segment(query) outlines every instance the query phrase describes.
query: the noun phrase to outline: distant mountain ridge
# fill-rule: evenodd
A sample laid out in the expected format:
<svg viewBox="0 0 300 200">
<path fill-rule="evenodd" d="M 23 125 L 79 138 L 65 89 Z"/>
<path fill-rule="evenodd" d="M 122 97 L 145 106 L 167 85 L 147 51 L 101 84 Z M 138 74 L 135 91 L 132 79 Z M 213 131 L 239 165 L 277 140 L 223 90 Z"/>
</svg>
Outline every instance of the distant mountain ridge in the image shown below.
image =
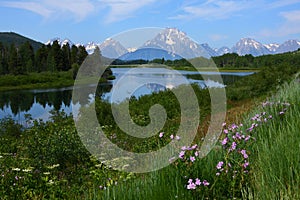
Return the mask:
<svg viewBox="0 0 300 200">
<path fill-rule="evenodd" d="M 106 40 L 104 43 L 100 44 L 87 45 L 86 47 L 91 54 L 96 46 L 99 46 L 104 55 L 111 58 L 117 58 L 123 55 L 141 48 L 149 47 L 154 48 L 159 48 L 176 54 L 182 57 L 187 58 L 191 58 L 199 56 L 207 57 L 208 56 L 220 56 L 224 54 L 231 53 L 236 53 L 240 55 L 252 54 L 254 56 L 258 56 L 271 54 L 275 54 L 287 52 L 294 51 L 300 48 L 300 40 L 289 40 L 281 44 L 272 43 L 270 44 L 263 44 L 251 38 L 243 38 L 238 41 L 234 46 L 230 48 L 225 46 L 220 48 L 213 49 L 207 43 L 199 44 L 193 41 L 183 32 L 175 28 L 166 28 L 160 33 L 152 39 L 146 42 L 140 47 L 132 47 L 128 49 L 122 46 L 122 44 L 110 38 L 108 43 Z"/>
<path fill-rule="evenodd" d="M 300 48 L 300 41 L 298 40 L 289 40 L 285 42 L 282 44 L 270 43 L 272 44 L 263 44 L 253 39 L 249 38 L 241 38 L 231 49 L 231 51 L 240 55 L 252 54 L 254 56 L 283 53 L 288 52 L 295 51 Z"/>
<path fill-rule="evenodd" d="M 71 48 L 72 44 L 73 46 L 74 44 L 70 39 L 66 38 L 62 40 L 61 39 L 57 37 L 58 38 L 54 38 L 49 40 L 44 44 L 46 45 L 50 45 L 48 44 L 52 45 L 54 41 L 57 41 L 58 43 L 61 47 L 68 44 Z"/>
<path fill-rule="evenodd" d="M 0 42 L 5 45 L 11 45 L 13 42 L 17 47 L 19 46 L 25 43 L 25 42 L 29 42 L 33 48 L 35 50 L 39 49 L 43 44 L 44 43 L 38 42 L 36 41 L 21 35 L 13 32 L 0 32 Z"/>
<path fill-rule="evenodd" d="M 145 43 L 141 48 L 147 47 L 148 48 L 160 48 L 166 51 L 168 51 L 178 55 L 185 58 L 205 57 L 209 57 L 208 53 L 210 49 L 208 47 L 210 46 L 206 45 L 205 47 L 193 41 L 183 32 L 177 29 L 173 28 L 167 28 L 157 35 L 157 36 L 150 40 Z"/>
<path fill-rule="evenodd" d="M 119 42 L 111 38 L 107 39 L 102 43 L 91 42 L 84 45 L 89 54 L 93 53 L 96 47 L 99 47 L 103 56 L 110 58 L 117 58 L 125 54 L 136 51 L 137 49 L 145 47 L 151 47 L 160 48 L 173 53 L 185 58 L 189 58 L 196 57 L 200 55 L 206 57 L 206 55 L 211 56 L 219 56 L 228 53 L 236 53 L 240 55 L 252 54 L 254 56 L 283 53 L 286 52 L 294 51 L 300 48 L 300 40 L 288 40 L 281 44 L 272 43 L 270 44 L 263 44 L 251 38 L 242 38 L 232 47 L 211 48 L 208 43 L 199 44 L 190 39 L 185 33 L 175 28 L 167 28 L 152 39 L 148 41 L 146 41 L 142 47 L 134 47 L 126 48 Z M 43 43 L 42 43 L 13 32 L 0 32 L 0 41 L 5 45 L 9 45 L 14 42 L 16 46 L 19 46 L 27 41 L 33 46 L 34 50 L 36 50 L 41 47 Z M 52 44 L 56 39 L 62 47 L 63 45 L 68 43 L 70 46 L 74 45 L 78 46 L 83 44 L 75 44 L 69 39 L 54 38 L 44 43 L 46 44 Z"/>
</svg>

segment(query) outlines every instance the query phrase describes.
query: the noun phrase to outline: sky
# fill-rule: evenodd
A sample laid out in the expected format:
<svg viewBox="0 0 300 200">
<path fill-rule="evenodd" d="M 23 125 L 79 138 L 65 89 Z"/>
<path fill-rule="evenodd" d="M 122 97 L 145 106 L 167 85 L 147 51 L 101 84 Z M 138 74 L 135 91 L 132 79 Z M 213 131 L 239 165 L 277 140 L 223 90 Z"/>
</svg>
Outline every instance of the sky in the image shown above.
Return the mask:
<svg viewBox="0 0 300 200">
<path fill-rule="evenodd" d="M 78 43 L 85 44 L 89 42 L 94 42 L 101 43 L 106 39 L 127 30 L 146 27 L 177 28 L 185 33 L 192 39 L 199 43 L 207 43 L 214 48 L 219 48 L 223 46 L 232 47 L 241 38 L 249 37 L 265 44 L 272 43 L 282 43 L 289 39 L 296 39 L 300 40 L 300 0 L 277 0 L 273 1 L 267 0 L 0 0 L 0 32 L 12 31 L 41 42 L 45 43 L 50 39 L 58 37 L 62 39 L 66 38 L 70 39 L 73 43 Z"/>
</svg>

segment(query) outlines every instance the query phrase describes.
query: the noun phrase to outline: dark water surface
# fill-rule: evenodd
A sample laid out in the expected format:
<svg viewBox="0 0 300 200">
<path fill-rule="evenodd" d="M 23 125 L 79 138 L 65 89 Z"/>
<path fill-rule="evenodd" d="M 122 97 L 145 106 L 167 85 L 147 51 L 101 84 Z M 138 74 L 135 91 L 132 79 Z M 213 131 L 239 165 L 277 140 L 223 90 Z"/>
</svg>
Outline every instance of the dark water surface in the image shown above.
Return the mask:
<svg viewBox="0 0 300 200">
<path fill-rule="evenodd" d="M 102 84 L 98 86 L 98 91 L 96 95 L 111 102 L 120 102 L 132 95 L 137 97 L 167 89 L 171 89 L 185 83 L 182 79 L 182 75 L 191 83 L 195 83 L 199 85 L 199 87 L 224 87 L 224 85 L 210 80 L 204 81 L 198 79 L 202 79 L 198 72 L 184 71 L 180 71 L 180 75 L 169 73 L 163 68 L 146 68 L 131 72 L 132 68 L 112 68 L 113 74 L 115 75 L 116 79 L 108 83 Z M 73 87 L 65 87 L 63 88 L 25 90 L 2 92 L 0 94 L 0 119 L 2 119 L 9 116 L 21 123 L 25 123 L 25 115 L 30 114 L 33 119 L 37 119 L 48 120 L 51 115 L 49 111 L 53 110 L 60 111 L 64 110 L 68 114 L 72 114 L 72 108 L 74 108 L 74 115 L 77 115 L 76 111 L 82 106 L 86 105 L 94 101 L 94 94 L 90 94 L 85 102 L 72 102 L 72 93 Z M 253 74 L 253 72 L 220 72 L 225 85 L 233 82 L 245 76 Z M 212 76 L 218 72 L 201 72 L 201 74 L 212 75 Z M 133 89 L 133 85 L 141 85 L 137 88 L 134 88 L 134 92 L 132 92 Z M 122 80 L 123 84 L 120 84 L 120 80 Z M 92 87 L 88 85 L 84 87 Z"/>
</svg>

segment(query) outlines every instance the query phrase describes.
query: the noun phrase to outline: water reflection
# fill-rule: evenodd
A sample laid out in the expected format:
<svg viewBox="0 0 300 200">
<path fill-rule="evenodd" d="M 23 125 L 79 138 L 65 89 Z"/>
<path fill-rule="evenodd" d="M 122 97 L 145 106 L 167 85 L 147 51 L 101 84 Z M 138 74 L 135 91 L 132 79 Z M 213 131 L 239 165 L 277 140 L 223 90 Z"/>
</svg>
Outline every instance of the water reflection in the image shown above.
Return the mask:
<svg viewBox="0 0 300 200">
<path fill-rule="evenodd" d="M 20 122 L 25 122 L 25 114 L 30 114 L 35 119 L 49 120 L 50 115 L 49 111 L 53 110 L 60 111 L 64 110 L 68 114 L 72 114 L 72 108 L 78 111 L 80 107 L 88 104 L 94 101 L 95 95 L 108 101 L 119 102 L 133 95 L 137 97 L 155 92 L 174 88 L 183 83 L 177 75 L 173 73 L 169 73 L 164 69 L 156 68 L 155 70 L 145 68 L 130 74 L 128 72 L 131 68 L 113 68 L 112 71 L 117 78 L 109 83 L 98 85 L 96 95 L 92 94 L 93 87 L 86 85 L 82 86 L 81 95 L 88 98 L 79 98 L 82 102 L 72 102 L 72 91 L 73 87 L 68 87 L 56 89 L 30 90 L 3 92 L 0 93 L 0 119 L 9 116 Z M 214 87 L 220 87 L 224 85 L 209 80 L 205 81 L 201 80 L 201 76 L 198 72 L 180 71 L 180 75 L 184 75 L 190 83 L 196 83 L 202 88 L 210 85 Z M 225 84 L 233 82 L 244 76 L 252 74 L 252 72 L 247 73 L 221 73 Z M 116 84 L 125 74 L 130 80 L 124 84 L 116 85 Z M 132 87 L 135 83 L 140 87 L 134 88 L 134 92 L 132 92 Z M 217 72 L 202 72 L 204 73 L 212 75 Z M 114 99 L 112 99 L 112 94 L 114 94 Z"/>
</svg>

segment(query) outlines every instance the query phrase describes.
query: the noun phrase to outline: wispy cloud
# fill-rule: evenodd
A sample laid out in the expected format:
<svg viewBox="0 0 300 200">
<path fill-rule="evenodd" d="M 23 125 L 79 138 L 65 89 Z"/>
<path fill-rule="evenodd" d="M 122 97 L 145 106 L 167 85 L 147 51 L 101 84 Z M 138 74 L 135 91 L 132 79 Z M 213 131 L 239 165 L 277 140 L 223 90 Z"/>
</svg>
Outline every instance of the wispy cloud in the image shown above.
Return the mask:
<svg viewBox="0 0 300 200">
<path fill-rule="evenodd" d="M 295 22 L 300 24 L 300 10 L 293 10 L 295 11 L 282 12 L 279 14 L 287 20 L 287 22 Z"/>
<path fill-rule="evenodd" d="M 26 2 L 8 1 L 10 2 L 6 1 L 5 2 L 1 2 L 0 5 L 5 7 L 9 7 L 22 9 L 30 11 L 38 14 L 44 17 L 49 18 L 52 13 L 52 12 L 49 8 L 45 8 L 41 3 L 37 2 Z"/>
<path fill-rule="evenodd" d="M 275 1 L 269 4 L 269 7 L 272 8 L 278 8 L 291 5 L 295 4 L 300 3 L 300 0 L 279 0 Z"/>
<path fill-rule="evenodd" d="M 102 13 L 108 13 L 104 18 L 106 23 L 110 23 L 123 20 L 133 16 L 136 11 L 158 0 L 24 0 L 13 0 L 11 1 L 6 1 L 0 2 L 0 6 L 16 8 L 27 10 L 35 13 L 42 16 L 47 19 L 61 19 L 61 16 L 75 19 L 76 21 L 80 21 L 84 19 L 90 15 L 96 12 Z M 107 12 L 105 10 L 105 9 L 110 10 Z M 100 15 L 103 16 L 103 14 Z"/>
<path fill-rule="evenodd" d="M 22 9 L 30 11 L 40 15 L 47 19 L 52 18 L 58 18 L 61 16 L 69 16 L 79 21 L 82 20 L 95 10 L 95 6 L 88 0 L 38 0 L 24 1 L 18 0 L 20 1 L 8 1 L 0 2 L 0 6 L 10 7 Z"/>
<path fill-rule="evenodd" d="M 278 37 L 285 36 L 293 34 L 300 34 L 300 10 L 296 10 L 292 11 L 280 12 L 279 14 L 284 20 L 284 22 L 277 27 L 275 27 L 272 29 L 266 29 L 262 31 L 261 30 L 261 35 L 265 37 Z"/>
<path fill-rule="evenodd" d="M 110 8 L 110 11 L 105 21 L 106 23 L 110 23 L 123 20 L 134 16 L 134 14 L 137 10 L 154 2 L 158 0 L 99 0 L 101 3 Z"/>
<path fill-rule="evenodd" d="M 198 4 L 183 6 L 180 14 L 177 15 L 169 18 L 174 19 L 186 19 L 199 18 L 207 20 L 225 19 L 230 17 L 235 14 L 236 14 L 240 11 L 251 8 L 254 4 L 255 6 L 255 1 L 239 0 L 208 0 L 201 4 Z"/>
</svg>

